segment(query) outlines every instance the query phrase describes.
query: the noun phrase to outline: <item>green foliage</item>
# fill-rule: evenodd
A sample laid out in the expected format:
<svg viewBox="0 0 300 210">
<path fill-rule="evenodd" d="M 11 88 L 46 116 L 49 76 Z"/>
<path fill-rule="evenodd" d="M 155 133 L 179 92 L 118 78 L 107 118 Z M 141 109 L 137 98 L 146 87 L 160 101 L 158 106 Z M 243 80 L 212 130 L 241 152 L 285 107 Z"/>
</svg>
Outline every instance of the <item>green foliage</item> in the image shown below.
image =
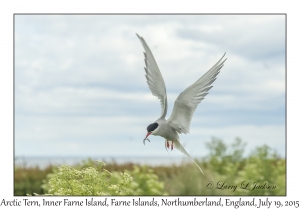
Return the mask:
<svg viewBox="0 0 300 210">
<path fill-rule="evenodd" d="M 280 159 L 276 152 L 272 151 L 272 149 L 266 145 L 262 146 L 253 151 L 249 158 L 246 160 L 245 167 L 240 171 L 238 173 L 237 179 L 235 179 L 235 183 L 241 183 L 243 180 L 249 182 L 249 186 L 248 190 L 239 190 L 236 194 L 241 195 L 285 195 L 286 193 L 285 189 L 286 185 L 285 180 L 285 175 L 286 169 L 285 164 L 285 160 Z M 266 186 L 276 186 L 276 189 L 253 189 L 253 188 L 257 182 L 256 186 L 266 184 Z M 250 192 L 244 192 L 248 191 Z"/>
<path fill-rule="evenodd" d="M 132 178 L 129 174 L 125 173 L 120 173 L 119 176 L 115 176 L 108 171 L 102 168 L 106 164 L 100 161 L 97 168 L 91 167 L 87 167 L 80 170 L 74 168 L 66 165 L 59 167 L 57 172 L 49 175 L 50 179 L 48 189 L 49 195 L 87 195 L 91 196 L 108 195 L 125 195 L 129 193 L 126 188 L 132 180 Z M 112 181 L 111 177 L 116 178 Z M 46 187 L 44 184 L 44 190 Z"/>
<path fill-rule="evenodd" d="M 207 166 L 211 171 L 216 172 L 221 176 L 223 176 L 223 175 L 228 179 L 234 178 L 244 163 L 243 153 L 245 148 L 246 144 L 242 142 L 240 138 L 236 138 L 233 144 L 230 145 L 230 147 L 224 144 L 221 140 L 214 138 L 213 137 L 212 141 L 207 143 L 207 146 L 210 152 L 205 161 Z"/>
<path fill-rule="evenodd" d="M 133 181 L 129 186 L 128 191 L 129 189 L 129 195 L 167 195 L 167 194 L 164 188 L 164 183 L 160 181 L 158 177 L 151 168 L 149 170 L 147 166 L 139 167 L 135 166 L 133 170 L 134 171 L 125 171 L 128 173 L 133 177 Z"/>
<path fill-rule="evenodd" d="M 48 167 L 44 169 L 40 169 L 39 167 L 28 167 L 25 165 L 21 165 L 23 166 L 15 166 L 14 175 L 14 195 L 23 195 L 36 193 L 41 194 L 47 193 L 40 187 L 43 183 L 43 181 L 48 173 L 52 172 L 53 167 L 51 166 Z"/>
<path fill-rule="evenodd" d="M 189 164 L 183 165 L 179 171 L 171 177 L 164 179 L 169 194 L 174 195 L 286 195 L 286 190 L 285 176 L 286 172 L 285 163 L 285 159 L 281 159 L 276 152 L 266 145 L 256 148 L 247 158 L 243 156 L 245 145 L 238 137 L 233 144 L 229 145 L 224 144 L 221 140 L 213 138 L 211 142 L 207 143 L 207 146 L 210 151 L 209 155 L 202 161 L 197 163 L 202 167 L 205 174 L 203 177 L 193 164 Z M 260 185 L 262 188 L 254 188 L 256 182 L 256 186 Z M 271 186 L 276 186 L 276 188 L 272 190 Z"/>
<path fill-rule="evenodd" d="M 131 163 L 125 164 L 110 163 L 105 166 L 89 159 L 79 164 L 73 166 L 49 167 L 44 169 L 15 166 L 15 195 L 23 195 L 36 193 L 40 194 L 67 195 L 165 195 L 267 195 L 286 195 L 286 166 L 285 159 L 279 157 L 277 153 L 269 147 L 264 145 L 253 150 L 251 154 L 246 157 L 244 151 L 246 145 L 242 140 L 238 138 L 231 144 L 226 144 L 219 139 L 214 138 L 206 144 L 209 150 L 209 154 L 201 160 L 196 160 L 205 173 L 204 177 L 199 170 L 191 161 L 185 162 L 178 166 L 158 166 L 154 167 L 146 166 L 137 166 Z M 260 186 L 260 189 L 253 189 L 255 184 Z M 242 189 L 242 184 L 246 189 Z M 236 185 L 236 189 L 231 188 Z"/>
<path fill-rule="evenodd" d="M 147 168 L 147 166 L 141 167 L 134 166 L 132 171 L 127 170 L 123 173 L 117 172 L 111 172 L 102 168 L 106 163 L 100 162 L 96 168 L 93 161 L 89 159 L 76 167 L 79 169 L 65 165 L 60 167 L 52 173 L 47 176 L 47 180 L 42 187 L 50 195 L 162 195 L 167 193 L 164 190 L 164 183 L 158 180 L 158 176 L 153 173 L 153 170 Z"/>
</svg>

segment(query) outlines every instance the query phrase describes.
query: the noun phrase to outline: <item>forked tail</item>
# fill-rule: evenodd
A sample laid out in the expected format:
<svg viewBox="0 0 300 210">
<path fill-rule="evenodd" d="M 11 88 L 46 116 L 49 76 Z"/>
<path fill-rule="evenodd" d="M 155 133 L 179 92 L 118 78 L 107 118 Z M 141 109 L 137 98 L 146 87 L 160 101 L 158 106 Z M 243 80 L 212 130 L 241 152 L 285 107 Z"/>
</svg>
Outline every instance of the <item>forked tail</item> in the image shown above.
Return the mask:
<svg viewBox="0 0 300 210">
<path fill-rule="evenodd" d="M 204 174 L 202 170 L 199 166 L 194 160 L 186 151 L 183 146 L 182 146 L 178 140 L 175 140 L 174 143 L 176 148 L 190 158 L 196 165 L 202 173 L 204 176 Z"/>
</svg>

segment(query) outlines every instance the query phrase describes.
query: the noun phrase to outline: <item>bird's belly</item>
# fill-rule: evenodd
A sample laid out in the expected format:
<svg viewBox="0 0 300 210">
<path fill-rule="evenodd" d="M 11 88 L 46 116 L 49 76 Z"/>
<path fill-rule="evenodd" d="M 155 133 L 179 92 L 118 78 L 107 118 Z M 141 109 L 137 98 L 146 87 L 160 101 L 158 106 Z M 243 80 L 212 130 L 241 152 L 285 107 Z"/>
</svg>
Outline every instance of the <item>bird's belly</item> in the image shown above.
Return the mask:
<svg viewBox="0 0 300 210">
<path fill-rule="evenodd" d="M 167 128 L 163 129 L 161 132 L 157 132 L 159 133 L 155 135 L 158 135 L 166 139 L 167 140 L 173 141 L 178 140 L 179 140 L 179 137 L 176 131 L 169 127 L 169 129 L 166 125 Z"/>
</svg>

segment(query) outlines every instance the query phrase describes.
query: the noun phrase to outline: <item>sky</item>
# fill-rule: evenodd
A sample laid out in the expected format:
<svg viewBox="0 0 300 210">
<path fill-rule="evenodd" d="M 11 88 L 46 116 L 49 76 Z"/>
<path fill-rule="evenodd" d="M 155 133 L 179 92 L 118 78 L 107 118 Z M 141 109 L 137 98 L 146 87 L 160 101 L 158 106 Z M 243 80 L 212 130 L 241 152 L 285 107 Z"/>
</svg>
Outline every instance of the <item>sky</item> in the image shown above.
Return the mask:
<svg viewBox="0 0 300 210">
<path fill-rule="evenodd" d="M 159 118 L 161 112 L 159 100 L 151 94 L 145 79 L 143 48 L 135 33 L 144 37 L 155 57 L 165 82 L 168 96 L 168 117 L 170 116 L 174 101 L 181 92 L 199 78 L 222 57 L 225 52 L 227 60 L 212 88 L 194 113 L 189 134 L 180 135 L 181 142 L 192 157 L 202 157 L 208 153 L 206 145 L 213 137 L 221 139 L 227 144 L 232 143 L 237 136 L 247 143 L 246 152 L 251 152 L 254 148 L 267 144 L 284 157 L 285 153 L 285 15 L 279 15 L 15 15 L 15 156 L 153 156 L 185 156 L 178 151 L 166 152 L 163 137 L 149 136 L 150 142 L 143 143 L 147 126 Z"/>
</svg>

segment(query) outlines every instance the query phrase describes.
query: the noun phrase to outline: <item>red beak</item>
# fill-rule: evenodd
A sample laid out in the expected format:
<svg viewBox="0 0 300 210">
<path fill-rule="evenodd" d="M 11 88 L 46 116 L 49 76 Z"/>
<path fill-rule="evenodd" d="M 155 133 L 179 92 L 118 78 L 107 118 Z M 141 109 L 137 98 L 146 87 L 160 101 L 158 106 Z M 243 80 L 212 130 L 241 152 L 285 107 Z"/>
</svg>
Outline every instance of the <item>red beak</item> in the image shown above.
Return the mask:
<svg viewBox="0 0 300 210">
<path fill-rule="evenodd" d="M 145 146 L 145 141 L 146 139 L 150 142 L 149 138 L 148 140 L 147 137 L 152 134 L 152 132 L 148 132 L 144 140 L 143 141 L 143 142 Z"/>
<path fill-rule="evenodd" d="M 151 136 L 152 132 L 148 132 L 145 138 L 146 139 L 150 134 Z"/>
</svg>

